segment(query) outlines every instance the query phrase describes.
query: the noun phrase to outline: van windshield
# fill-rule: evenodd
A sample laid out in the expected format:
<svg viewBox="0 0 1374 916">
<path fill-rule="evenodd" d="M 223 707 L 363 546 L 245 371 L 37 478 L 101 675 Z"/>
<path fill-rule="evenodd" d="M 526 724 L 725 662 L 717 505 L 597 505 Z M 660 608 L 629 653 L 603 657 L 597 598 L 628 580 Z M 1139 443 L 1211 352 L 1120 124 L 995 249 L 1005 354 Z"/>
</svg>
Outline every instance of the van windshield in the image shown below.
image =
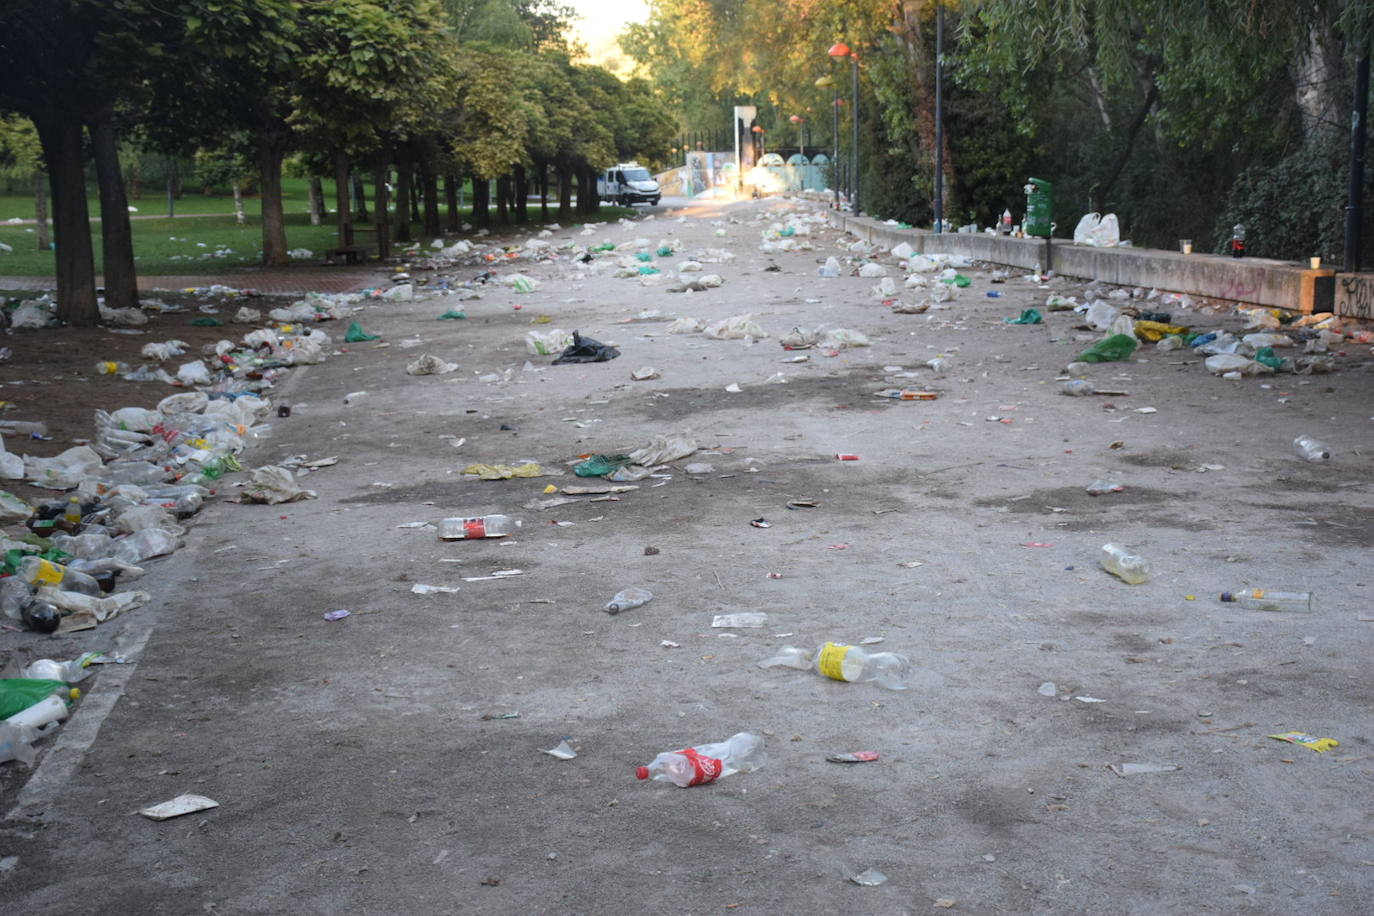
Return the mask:
<svg viewBox="0 0 1374 916">
<path fill-rule="evenodd" d="M 647 181 L 652 179 L 647 169 L 642 168 L 623 169 L 624 180 L 629 181 Z"/>
</svg>

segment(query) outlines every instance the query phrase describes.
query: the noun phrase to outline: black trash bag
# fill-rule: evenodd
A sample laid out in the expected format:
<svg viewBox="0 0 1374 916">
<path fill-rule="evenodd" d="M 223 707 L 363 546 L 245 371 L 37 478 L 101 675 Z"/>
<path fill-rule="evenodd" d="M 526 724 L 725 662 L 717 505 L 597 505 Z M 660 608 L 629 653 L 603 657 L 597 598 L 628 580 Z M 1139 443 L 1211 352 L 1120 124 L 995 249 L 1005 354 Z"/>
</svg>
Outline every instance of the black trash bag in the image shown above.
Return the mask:
<svg viewBox="0 0 1374 916">
<path fill-rule="evenodd" d="M 619 350 L 590 338 L 583 338 L 578 332 L 574 330 L 572 344 L 566 348 L 553 364 L 601 362 L 616 358 L 620 355 Z"/>
</svg>

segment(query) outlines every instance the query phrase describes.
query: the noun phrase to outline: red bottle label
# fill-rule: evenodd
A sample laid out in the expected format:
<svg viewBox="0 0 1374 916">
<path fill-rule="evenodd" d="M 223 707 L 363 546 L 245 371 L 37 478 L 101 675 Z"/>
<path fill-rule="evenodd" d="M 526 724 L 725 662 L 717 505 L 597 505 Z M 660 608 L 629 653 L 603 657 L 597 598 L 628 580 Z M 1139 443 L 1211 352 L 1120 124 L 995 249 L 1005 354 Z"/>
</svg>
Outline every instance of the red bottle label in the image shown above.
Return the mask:
<svg viewBox="0 0 1374 916">
<path fill-rule="evenodd" d="M 466 519 L 463 524 L 465 538 L 486 538 L 486 528 L 484 518 Z"/>
<path fill-rule="evenodd" d="M 695 749 L 689 748 L 677 752 L 686 758 L 692 764 L 694 775 L 692 780 L 687 783 L 688 787 L 712 782 L 719 778 L 723 769 L 723 764 L 722 760 L 701 755 Z"/>
</svg>

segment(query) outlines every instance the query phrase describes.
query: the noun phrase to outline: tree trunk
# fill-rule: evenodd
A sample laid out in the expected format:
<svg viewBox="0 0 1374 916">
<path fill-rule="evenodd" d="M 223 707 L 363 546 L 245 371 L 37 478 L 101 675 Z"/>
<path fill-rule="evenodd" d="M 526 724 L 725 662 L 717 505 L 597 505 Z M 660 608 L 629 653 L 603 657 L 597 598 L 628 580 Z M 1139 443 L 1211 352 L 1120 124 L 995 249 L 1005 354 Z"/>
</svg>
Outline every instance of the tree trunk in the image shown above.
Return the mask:
<svg viewBox="0 0 1374 916">
<path fill-rule="evenodd" d="M 265 266 L 282 266 L 290 263 L 285 227 L 281 188 L 282 166 L 285 144 L 284 136 L 275 131 L 266 131 L 258 136 L 260 179 L 260 195 L 262 214 L 263 262 Z"/>
<path fill-rule="evenodd" d="M 510 180 L 508 176 L 504 176 L 496 180 L 496 192 L 497 224 L 503 226 L 508 225 L 510 221 L 509 203 L 510 197 Z"/>
<path fill-rule="evenodd" d="M 457 175 L 450 174 L 445 177 L 445 195 L 447 210 L 447 230 L 451 233 L 458 233 L 461 229 L 461 215 L 459 211 L 458 194 L 458 189 L 461 180 Z"/>
<path fill-rule="evenodd" d="M 514 169 L 514 187 L 515 219 L 522 225 L 528 221 L 528 207 L 529 185 L 528 173 L 523 164 L 517 164 Z"/>
<path fill-rule="evenodd" d="M 489 209 L 490 197 L 490 183 L 488 179 L 474 177 L 472 184 L 472 212 L 474 225 L 480 229 L 489 229 L 491 225 L 491 218 Z"/>
<path fill-rule="evenodd" d="M 403 146 L 398 153 L 396 190 L 395 241 L 399 243 L 412 241 L 411 223 L 414 210 L 413 201 L 413 165 L 408 151 Z"/>
<path fill-rule="evenodd" d="M 241 225 L 247 224 L 243 193 L 243 183 L 241 178 L 234 178 L 231 182 L 231 186 L 233 197 L 234 209 L 236 224 Z"/>
<path fill-rule="evenodd" d="M 580 214 L 587 215 L 592 215 L 597 213 L 599 209 L 599 202 L 596 190 L 596 171 L 584 165 L 577 170 L 577 209 Z"/>
<path fill-rule="evenodd" d="M 1093 188 L 1090 201 L 1095 212 L 1106 212 L 1106 197 L 1133 155 L 1137 138 L 1146 120 L 1158 97 L 1158 82 L 1152 77 L 1143 102 L 1127 128 L 1122 146 L 1104 174 L 1100 183 Z"/>
<path fill-rule="evenodd" d="M 926 45 L 920 16 L 927 6 L 918 0 L 902 0 L 894 29 L 903 43 L 903 48 L 913 85 L 912 97 L 916 100 L 915 120 L 920 147 L 927 152 L 932 169 L 936 144 L 934 97 L 935 62 Z M 956 173 L 946 130 L 941 151 L 942 166 L 941 187 L 942 210 L 946 217 L 956 209 L 952 196 Z M 944 86 L 950 85 L 947 72 Z M 944 111 L 949 112 L 947 102 Z M 947 27 L 946 40 L 950 34 Z"/>
<path fill-rule="evenodd" d="M 35 206 L 36 236 L 37 247 L 39 251 L 48 251 L 52 249 L 48 213 L 47 178 L 41 170 L 35 170 L 32 175 L 32 186 Z"/>
<path fill-rule="evenodd" d="M 565 223 L 572 221 L 571 180 L 571 169 L 565 164 L 559 163 L 556 170 L 558 182 L 558 222 Z"/>
<path fill-rule="evenodd" d="M 111 308 L 136 308 L 139 303 L 130 219 L 118 157 L 118 146 L 113 124 L 111 111 L 103 111 L 88 124 L 96 169 L 101 213 L 103 272 L 106 305 Z"/>
<path fill-rule="evenodd" d="M 390 257 L 391 240 L 390 235 L 391 230 L 388 218 L 389 195 L 387 186 L 390 166 L 386 152 L 378 153 L 375 169 L 375 190 L 374 207 L 376 215 L 375 224 L 379 259 L 385 260 Z"/>
<path fill-rule="evenodd" d="M 325 204 L 323 197 L 322 180 L 318 177 L 311 177 L 308 181 L 308 203 L 310 224 L 315 227 L 321 224 L 323 216 L 327 215 Z"/>
<path fill-rule="evenodd" d="M 141 155 L 134 155 L 129 163 L 126 178 L 126 186 L 129 196 L 135 200 L 142 200 L 141 173 Z"/>
<path fill-rule="evenodd" d="M 354 172 L 352 176 L 353 193 L 355 205 L 355 222 L 368 222 L 370 217 L 368 211 L 365 183 L 360 173 Z"/>
<path fill-rule="evenodd" d="M 348 203 L 349 183 L 349 157 L 344 149 L 336 149 L 333 155 L 336 192 L 336 212 L 339 246 L 351 246 L 355 243 L 352 221 L 352 210 Z"/>
<path fill-rule="evenodd" d="M 439 214 L 438 189 L 437 177 L 429 165 L 422 162 L 420 168 L 420 182 L 423 205 L 423 222 L 422 229 L 424 236 L 430 239 L 438 238 L 442 233 Z"/>
<path fill-rule="evenodd" d="M 72 119 L 49 116 L 34 119 L 40 140 L 50 182 L 56 250 L 56 281 L 59 318 L 73 325 L 95 326 L 100 318 L 97 301 L 89 216 L 87 205 L 82 150 L 82 131 L 80 123 Z"/>
<path fill-rule="evenodd" d="M 548 199 L 549 182 L 548 181 L 548 163 L 540 163 L 538 167 L 538 175 L 537 179 L 540 198 L 541 218 L 542 223 L 547 224 L 550 220 L 549 214 Z"/>
</svg>

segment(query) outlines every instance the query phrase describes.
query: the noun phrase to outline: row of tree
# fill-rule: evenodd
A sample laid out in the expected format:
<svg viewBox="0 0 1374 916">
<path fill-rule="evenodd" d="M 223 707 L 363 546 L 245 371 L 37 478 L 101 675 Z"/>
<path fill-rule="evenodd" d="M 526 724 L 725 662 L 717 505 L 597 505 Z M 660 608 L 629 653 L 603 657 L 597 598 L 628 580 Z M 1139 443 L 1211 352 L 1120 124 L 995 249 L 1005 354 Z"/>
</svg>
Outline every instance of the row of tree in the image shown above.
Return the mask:
<svg viewBox="0 0 1374 916">
<path fill-rule="evenodd" d="M 791 116 L 804 118 L 812 143 L 837 150 L 846 164 L 855 158 L 848 147 L 850 59 L 830 60 L 826 49 L 842 41 L 859 54 L 863 209 L 878 215 L 930 226 L 934 193 L 936 17 L 944 9 L 944 137 L 942 187 L 946 218 L 988 225 L 1007 208 L 1018 214 L 1025 206 L 1022 188 L 1031 175 L 1055 183 L 1061 236 L 1087 211 L 1116 212 L 1137 244 L 1172 245 L 1182 236 L 1223 247 L 1235 222 L 1245 223 L 1255 253 L 1291 258 L 1320 254 L 1339 261 L 1351 135 L 1354 61 L 1369 52 L 1373 5 L 1366 0 L 1306 0 L 1300 3 L 1212 0 L 786 0 L 765 4 L 741 0 L 652 0 L 649 22 L 629 29 L 621 44 L 654 78 L 656 87 L 681 110 L 690 130 L 729 125 L 732 104 L 755 103 L 769 135 L 788 134 Z M 832 106 L 839 103 L 841 130 L 832 134 Z"/>
<path fill-rule="evenodd" d="M 532 182 L 546 189 L 551 172 L 558 182 L 560 219 L 570 217 L 573 182 L 578 183 L 578 208 L 595 209 L 595 172 L 622 157 L 660 157 L 674 135 L 674 121 L 643 80 L 622 81 L 604 69 L 574 64 L 565 36 L 571 12 L 549 0 L 0 0 L 0 115 L 15 113 L 33 122 L 51 189 L 59 316 L 76 325 L 99 320 L 85 176 L 88 155 L 99 187 L 105 297 L 111 308 L 138 304 L 126 191 L 117 156 L 121 135 L 132 135 L 146 147 L 185 157 L 205 148 L 252 159 L 261 197 L 264 264 L 289 263 L 281 190 L 283 158 L 301 150 L 319 171 L 334 175 L 341 247 L 355 241 L 348 192 L 360 170 L 375 176 L 376 247 L 387 256 L 394 234 L 407 241 L 411 214 L 421 213 L 426 234 L 441 233 L 439 179 L 443 179 L 450 221 L 457 221 L 457 189 L 464 176 L 474 179 L 474 208 L 480 219 L 488 212 L 490 179 L 497 182 L 497 206 L 521 219 Z M 386 218 L 393 170 L 401 219 L 393 230 Z"/>
</svg>

